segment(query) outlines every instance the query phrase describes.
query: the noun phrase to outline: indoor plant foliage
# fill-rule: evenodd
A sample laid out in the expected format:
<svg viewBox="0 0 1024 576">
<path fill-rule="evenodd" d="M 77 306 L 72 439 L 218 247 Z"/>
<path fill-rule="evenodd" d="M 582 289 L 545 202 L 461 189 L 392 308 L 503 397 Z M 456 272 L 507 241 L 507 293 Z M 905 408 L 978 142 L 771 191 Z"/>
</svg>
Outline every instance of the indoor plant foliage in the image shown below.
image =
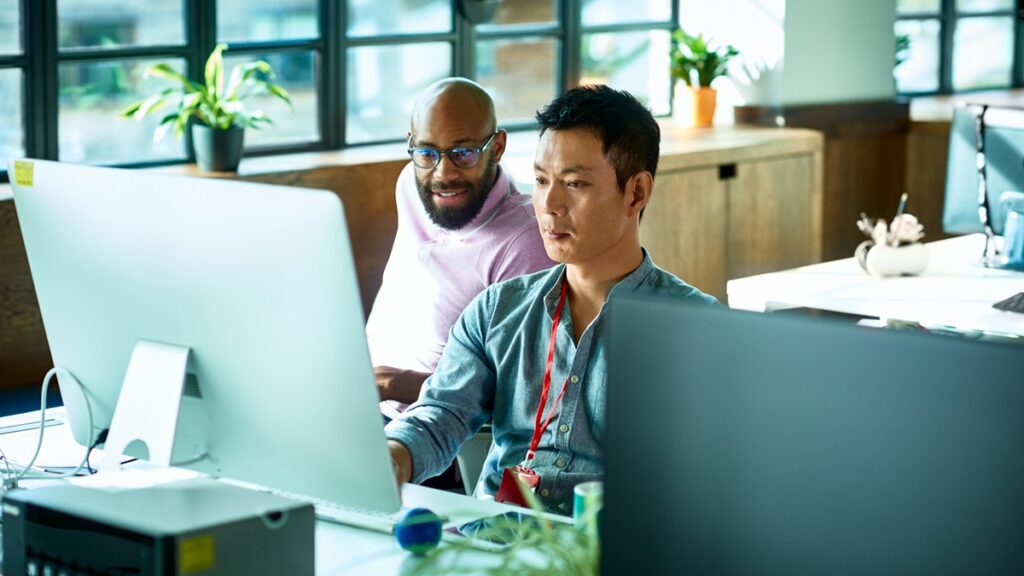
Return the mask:
<svg viewBox="0 0 1024 576">
<path fill-rule="evenodd" d="M 729 61 L 740 54 L 733 45 L 711 46 L 711 38 L 706 38 L 701 34 L 694 36 L 687 33 L 681 28 L 672 31 L 670 53 L 671 74 L 673 79 L 682 80 L 691 90 L 694 100 L 694 123 L 698 126 L 710 126 L 714 114 L 715 100 L 715 92 L 711 85 L 716 78 L 727 74 Z"/>
<path fill-rule="evenodd" d="M 162 117 L 153 138 L 159 141 L 171 129 L 179 139 L 189 124 L 198 163 L 204 171 L 235 170 L 241 157 L 244 128 L 260 128 L 261 124 L 273 124 L 263 112 L 246 109 L 244 102 L 248 97 L 260 94 L 270 94 L 291 106 L 291 101 L 286 89 L 272 82 L 275 73 L 269 63 L 260 60 L 234 66 L 226 83 L 223 56 L 227 44 L 218 44 L 207 59 L 203 84 L 193 81 L 163 62 L 147 68 L 144 78 L 157 77 L 172 81 L 177 85 L 131 105 L 122 112 L 123 116 L 139 119 L 170 106 L 174 109 Z"/>
</svg>

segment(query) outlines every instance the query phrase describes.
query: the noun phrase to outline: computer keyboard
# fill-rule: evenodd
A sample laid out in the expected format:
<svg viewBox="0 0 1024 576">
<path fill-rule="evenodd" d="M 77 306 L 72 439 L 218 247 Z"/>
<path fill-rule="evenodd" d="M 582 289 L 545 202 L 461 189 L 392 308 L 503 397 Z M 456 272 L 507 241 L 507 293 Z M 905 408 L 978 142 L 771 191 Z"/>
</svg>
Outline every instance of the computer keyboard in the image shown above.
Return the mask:
<svg viewBox="0 0 1024 576">
<path fill-rule="evenodd" d="M 1002 301 L 993 304 L 993 308 L 1005 311 L 1020 313 L 1024 313 L 1024 292 L 1020 292 Z"/>
<path fill-rule="evenodd" d="M 356 507 L 346 506 L 333 502 L 319 499 L 300 494 L 274 489 L 266 489 L 265 492 L 288 498 L 313 504 L 317 518 L 326 521 L 388 534 L 393 534 L 395 523 L 408 508 L 403 508 L 396 512 L 390 513 Z"/>
</svg>

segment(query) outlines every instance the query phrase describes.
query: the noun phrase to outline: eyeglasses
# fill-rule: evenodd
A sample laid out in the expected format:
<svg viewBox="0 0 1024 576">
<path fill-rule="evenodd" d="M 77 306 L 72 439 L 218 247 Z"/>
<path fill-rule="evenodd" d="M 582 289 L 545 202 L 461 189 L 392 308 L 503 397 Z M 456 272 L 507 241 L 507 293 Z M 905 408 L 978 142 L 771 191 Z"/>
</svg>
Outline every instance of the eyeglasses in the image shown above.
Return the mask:
<svg viewBox="0 0 1024 576">
<path fill-rule="evenodd" d="M 421 169 L 433 169 L 440 163 L 442 156 L 447 156 L 454 166 L 458 168 L 471 168 L 479 162 L 482 152 L 489 147 L 498 132 L 494 132 L 484 144 L 478 147 L 455 147 L 447 149 L 440 149 L 425 147 L 414 147 L 410 136 L 408 152 L 414 164 Z"/>
</svg>

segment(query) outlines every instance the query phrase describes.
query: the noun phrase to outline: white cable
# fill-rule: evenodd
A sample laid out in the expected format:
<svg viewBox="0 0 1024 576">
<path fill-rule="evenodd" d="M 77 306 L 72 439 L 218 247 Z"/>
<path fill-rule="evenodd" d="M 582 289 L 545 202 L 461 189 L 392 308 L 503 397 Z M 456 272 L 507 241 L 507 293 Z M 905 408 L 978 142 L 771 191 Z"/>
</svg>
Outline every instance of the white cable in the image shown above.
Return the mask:
<svg viewBox="0 0 1024 576">
<path fill-rule="evenodd" d="M 39 436 L 34 454 L 28 464 L 14 477 L 15 483 L 23 478 L 34 465 L 40 453 L 44 435 L 46 418 L 45 417 L 47 393 L 50 382 L 54 376 L 60 373 L 66 376 L 66 380 L 73 381 L 78 385 L 84 398 L 88 420 L 88 430 L 89 436 L 86 446 L 86 453 L 77 467 L 73 470 L 63 474 L 44 477 L 49 478 L 66 478 L 77 474 L 86 464 L 90 449 L 93 443 L 93 417 L 88 397 L 84 386 L 66 370 L 55 366 L 49 370 L 44 377 L 42 385 L 39 432 Z"/>
</svg>

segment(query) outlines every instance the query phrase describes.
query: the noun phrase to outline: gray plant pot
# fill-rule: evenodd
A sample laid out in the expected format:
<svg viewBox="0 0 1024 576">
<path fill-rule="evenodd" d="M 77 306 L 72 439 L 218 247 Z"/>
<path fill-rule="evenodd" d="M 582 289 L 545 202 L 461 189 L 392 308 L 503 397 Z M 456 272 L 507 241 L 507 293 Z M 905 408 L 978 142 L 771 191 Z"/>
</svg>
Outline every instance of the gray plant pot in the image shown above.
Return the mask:
<svg viewBox="0 0 1024 576">
<path fill-rule="evenodd" d="M 192 124 L 191 129 L 192 145 L 200 169 L 205 172 L 236 172 L 243 154 L 244 134 L 244 127 L 233 127 L 226 130 L 212 128 L 202 124 Z"/>
</svg>

